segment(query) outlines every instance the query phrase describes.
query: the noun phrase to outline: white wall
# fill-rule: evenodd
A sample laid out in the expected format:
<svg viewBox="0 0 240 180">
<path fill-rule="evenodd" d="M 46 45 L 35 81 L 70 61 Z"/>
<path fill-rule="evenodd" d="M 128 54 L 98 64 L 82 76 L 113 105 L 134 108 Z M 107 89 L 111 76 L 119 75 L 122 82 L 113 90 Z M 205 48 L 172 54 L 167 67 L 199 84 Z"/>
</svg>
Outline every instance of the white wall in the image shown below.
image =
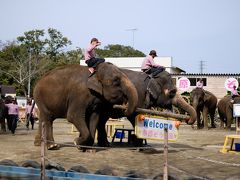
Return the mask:
<svg viewBox="0 0 240 180">
<path fill-rule="evenodd" d="M 119 67 L 122 68 L 128 69 L 136 71 L 141 71 L 141 66 L 143 61 L 145 57 L 120 57 L 118 58 L 105 58 L 105 59 L 106 62 L 110 62 Z M 169 71 L 171 71 L 172 63 L 172 57 L 155 57 L 154 60 L 156 63 L 161 65 L 165 67 L 168 72 L 173 73 Z M 86 65 L 84 60 L 81 60 L 80 63 L 82 65 L 86 66 Z"/>
</svg>

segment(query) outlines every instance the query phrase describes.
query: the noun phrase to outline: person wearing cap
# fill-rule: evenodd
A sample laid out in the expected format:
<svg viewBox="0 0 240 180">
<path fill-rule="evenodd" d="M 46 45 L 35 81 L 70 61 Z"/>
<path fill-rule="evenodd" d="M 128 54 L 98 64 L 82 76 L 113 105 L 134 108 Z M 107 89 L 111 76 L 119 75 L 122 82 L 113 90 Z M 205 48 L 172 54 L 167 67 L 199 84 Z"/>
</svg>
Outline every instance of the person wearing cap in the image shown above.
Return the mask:
<svg viewBox="0 0 240 180">
<path fill-rule="evenodd" d="M 96 58 L 95 49 L 97 46 L 101 45 L 101 42 L 96 38 L 92 38 L 89 46 L 86 48 L 85 53 L 85 62 L 88 66 L 91 73 L 92 74 L 94 73 L 97 65 L 105 61 L 105 59 L 100 58 Z"/>
<path fill-rule="evenodd" d="M 234 85 L 231 91 L 231 103 L 234 103 L 234 98 L 239 96 L 238 92 L 237 91 L 236 86 Z"/>
<path fill-rule="evenodd" d="M 155 63 L 154 60 L 155 57 L 157 57 L 157 54 L 155 50 L 151 50 L 149 54 L 149 56 L 148 54 L 144 60 L 143 60 L 141 68 L 142 71 L 148 74 L 152 74 L 153 77 L 156 76 L 156 75 L 166 69 L 164 67 L 160 65 Z"/>
</svg>

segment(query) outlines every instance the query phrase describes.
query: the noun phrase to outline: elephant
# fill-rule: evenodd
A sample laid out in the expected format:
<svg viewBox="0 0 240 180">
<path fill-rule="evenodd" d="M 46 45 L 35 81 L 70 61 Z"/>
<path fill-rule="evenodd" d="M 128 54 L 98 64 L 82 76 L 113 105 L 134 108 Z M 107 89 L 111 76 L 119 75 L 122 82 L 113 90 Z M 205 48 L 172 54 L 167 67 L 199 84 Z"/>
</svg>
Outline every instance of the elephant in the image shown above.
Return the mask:
<svg viewBox="0 0 240 180">
<path fill-rule="evenodd" d="M 110 63 L 105 62 L 98 65 L 95 73 L 93 76 L 89 77 L 88 67 L 78 65 L 80 64 L 67 65 L 54 69 L 43 76 L 37 83 L 34 88 L 33 96 L 40 112 L 40 118 L 38 132 L 35 138 L 34 145 L 40 145 L 42 126 L 42 122 L 45 122 L 46 131 L 47 147 L 49 149 L 57 149 L 60 147 L 54 142 L 53 131 L 53 121 L 57 118 L 65 118 L 74 125 L 81 134 L 73 141 L 77 145 L 86 145 L 91 146 L 94 142 L 96 127 L 98 123 L 100 112 L 105 111 L 105 106 L 102 106 L 103 101 L 106 106 L 112 106 L 115 104 L 127 104 L 127 109 L 123 112 L 127 116 L 131 115 L 136 110 L 138 99 L 136 88 L 123 72 L 120 71 L 118 67 Z"/>
<path fill-rule="evenodd" d="M 198 88 L 193 89 L 190 94 L 190 101 L 197 113 L 197 128 L 199 129 L 203 127 L 206 129 L 208 129 L 208 114 L 210 117 L 211 123 L 211 127 L 214 128 L 216 128 L 214 121 L 214 119 L 217 103 L 217 97 L 212 93 L 206 90 L 196 87 Z M 202 112 L 203 121 L 202 122 L 200 117 Z"/>
<path fill-rule="evenodd" d="M 2 99 L 0 99 L 0 118 L 1 130 L 2 132 L 6 132 L 6 125 L 5 121 L 6 115 L 6 110 L 7 110 L 5 106 L 4 100 Z"/>
<path fill-rule="evenodd" d="M 194 124 L 196 117 L 196 113 L 195 109 L 186 102 L 177 92 L 176 86 L 174 84 L 169 73 L 165 70 L 160 73 L 156 76 L 152 77 L 147 74 L 143 72 L 139 72 L 120 68 L 120 69 L 131 81 L 137 89 L 138 98 L 137 107 L 142 108 L 160 107 L 170 109 L 172 108 L 172 105 L 174 105 L 181 108 L 189 113 L 191 118 L 186 120 L 187 124 Z M 120 110 L 114 109 L 112 108 L 107 111 L 102 112 L 101 117 L 101 123 L 99 123 L 97 128 L 98 130 L 98 143 L 102 144 L 107 143 L 107 136 L 105 128 L 105 124 L 110 117 L 115 118 L 119 118 L 124 116 Z M 134 128 L 135 124 L 135 118 L 138 113 L 136 112 L 126 118 L 131 122 Z M 138 140 L 140 146 L 143 140 L 139 141 Z"/>
<path fill-rule="evenodd" d="M 7 106 L 4 105 L 9 103 L 11 103 L 9 102 L 13 99 L 12 98 L 11 96 L 8 96 L 4 99 L 0 99 L 0 118 L 1 130 L 2 132 L 6 132 L 6 121 L 5 121 L 7 118 L 8 129 L 9 127 L 9 121 L 8 114 L 8 110 Z"/>
<path fill-rule="evenodd" d="M 233 105 L 234 103 L 239 104 L 240 102 L 240 98 L 239 96 L 234 98 L 234 102 L 233 103 L 231 102 L 232 98 L 230 95 L 228 95 L 224 97 L 218 102 L 218 111 L 221 122 L 220 124 L 220 128 L 223 128 L 224 126 L 224 122 L 225 124 L 227 129 L 230 130 L 231 130 L 231 126 L 233 117 Z"/>
</svg>

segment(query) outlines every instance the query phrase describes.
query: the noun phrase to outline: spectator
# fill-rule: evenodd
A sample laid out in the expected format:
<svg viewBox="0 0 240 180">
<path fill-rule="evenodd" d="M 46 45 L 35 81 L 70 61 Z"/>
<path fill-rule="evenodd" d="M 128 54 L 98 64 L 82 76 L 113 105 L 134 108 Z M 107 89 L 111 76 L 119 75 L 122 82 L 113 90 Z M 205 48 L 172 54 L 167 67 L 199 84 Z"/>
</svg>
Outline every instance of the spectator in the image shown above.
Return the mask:
<svg viewBox="0 0 240 180">
<path fill-rule="evenodd" d="M 19 115 L 19 107 L 18 107 L 16 99 L 14 100 L 12 100 L 12 102 L 8 104 L 6 104 L 6 105 L 8 109 L 9 120 L 9 124 L 7 124 L 11 127 L 8 127 L 10 131 L 11 131 L 14 136 L 16 128 L 17 127 L 17 123 Z"/>
<path fill-rule="evenodd" d="M 148 74 L 151 74 L 153 78 L 154 77 L 158 74 L 164 70 L 165 70 L 165 67 L 161 66 L 162 65 L 157 64 L 154 62 L 154 58 L 157 57 L 157 54 L 155 50 L 151 50 L 148 56 L 143 60 L 141 68 L 142 71 Z"/>
<path fill-rule="evenodd" d="M 32 107 L 32 101 L 30 98 L 28 101 L 27 99 L 26 111 L 25 109 L 26 124 L 27 129 L 29 129 L 29 121 L 31 122 L 32 130 L 34 129 L 34 119 L 35 109 L 36 108 Z"/>
</svg>

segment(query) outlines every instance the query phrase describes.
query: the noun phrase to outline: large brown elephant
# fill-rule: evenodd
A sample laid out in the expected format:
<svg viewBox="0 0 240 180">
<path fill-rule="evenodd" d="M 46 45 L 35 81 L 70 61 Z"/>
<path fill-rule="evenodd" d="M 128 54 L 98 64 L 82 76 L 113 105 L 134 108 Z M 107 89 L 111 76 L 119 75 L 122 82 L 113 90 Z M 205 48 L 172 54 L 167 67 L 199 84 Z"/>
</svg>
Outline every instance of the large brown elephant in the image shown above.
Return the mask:
<svg viewBox="0 0 240 180">
<path fill-rule="evenodd" d="M 239 104 L 240 102 L 240 97 L 236 97 L 234 98 L 234 102 L 232 103 L 231 101 L 232 97 L 228 95 L 228 96 L 223 97 L 218 103 L 218 111 L 221 122 L 220 124 L 220 128 L 223 128 L 225 123 L 227 129 L 230 130 L 231 130 L 231 126 L 233 118 L 233 105 L 234 103 Z"/>
<path fill-rule="evenodd" d="M 40 116 L 39 131 L 35 138 L 35 145 L 40 145 L 41 129 L 41 122 L 44 121 L 46 128 L 47 149 L 56 149 L 59 147 L 54 143 L 53 130 L 53 121 L 57 118 L 67 118 L 68 121 L 74 124 L 77 129 L 80 133 L 79 137 L 74 140 L 77 145 L 92 145 L 94 142 L 94 138 L 96 127 L 98 123 L 100 113 L 106 110 L 102 103 L 110 107 L 116 104 L 127 104 L 127 110 L 123 113 L 127 116 L 131 115 L 136 110 L 138 99 L 137 92 L 135 87 L 123 72 L 121 72 L 117 67 L 110 63 L 100 63 L 96 69 L 96 73 L 91 77 L 89 77 L 88 67 L 81 66 L 77 64 L 75 65 L 68 65 L 53 70 L 48 73 L 38 81 L 34 89 L 34 99 L 40 111 Z"/>
<path fill-rule="evenodd" d="M 172 105 L 174 105 L 181 108 L 190 114 L 190 119 L 185 121 L 190 125 L 194 123 L 196 119 L 196 112 L 193 107 L 186 102 L 179 94 L 176 95 L 177 91 L 176 87 L 173 82 L 170 75 L 167 71 L 163 71 L 154 78 L 149 77 L 146 73 L 133 71 L 124 69 L 121 69 L 133 83 L 137 90 L 138 96 L 138 100 L 137 107 L 144 108 L 158 107 L 167 108 L 172 108 Z M 98 142 L 101 142 L 100 145 L 103 145 L 107 143 L 107 135 L 105 129 L 105 123 L 101 123 L 105 121 L 107 121 L 109 117 L 118 118 L 124 116 L 119 110 L 115 109 L 109 109 L 108 111 L 104 111 L 101 115 L 101 121 L 98 125 Z M 134 127 L 135 121 L 135 117 L 138 113 L 134 113 L 133 115 L 127 117 Z"/>
<path fill-rule="evenodd" d="M 197 113 L 197 128 L 199 129 L 203 127 L 206 129 L 208 129 L 208 114 L 210 117 L 211 123 L 211 127 L 214 128 L 216 127 L 214 122 L 214 118 L 217 104 L 217 97 L 212 93 L 206 90 L 204 90 L 201 88 L 196 88 L 192 90 L 190 94 L 190 101 Z M 202 112 L 202 121 L 200 117 Z"/>
</svg>

